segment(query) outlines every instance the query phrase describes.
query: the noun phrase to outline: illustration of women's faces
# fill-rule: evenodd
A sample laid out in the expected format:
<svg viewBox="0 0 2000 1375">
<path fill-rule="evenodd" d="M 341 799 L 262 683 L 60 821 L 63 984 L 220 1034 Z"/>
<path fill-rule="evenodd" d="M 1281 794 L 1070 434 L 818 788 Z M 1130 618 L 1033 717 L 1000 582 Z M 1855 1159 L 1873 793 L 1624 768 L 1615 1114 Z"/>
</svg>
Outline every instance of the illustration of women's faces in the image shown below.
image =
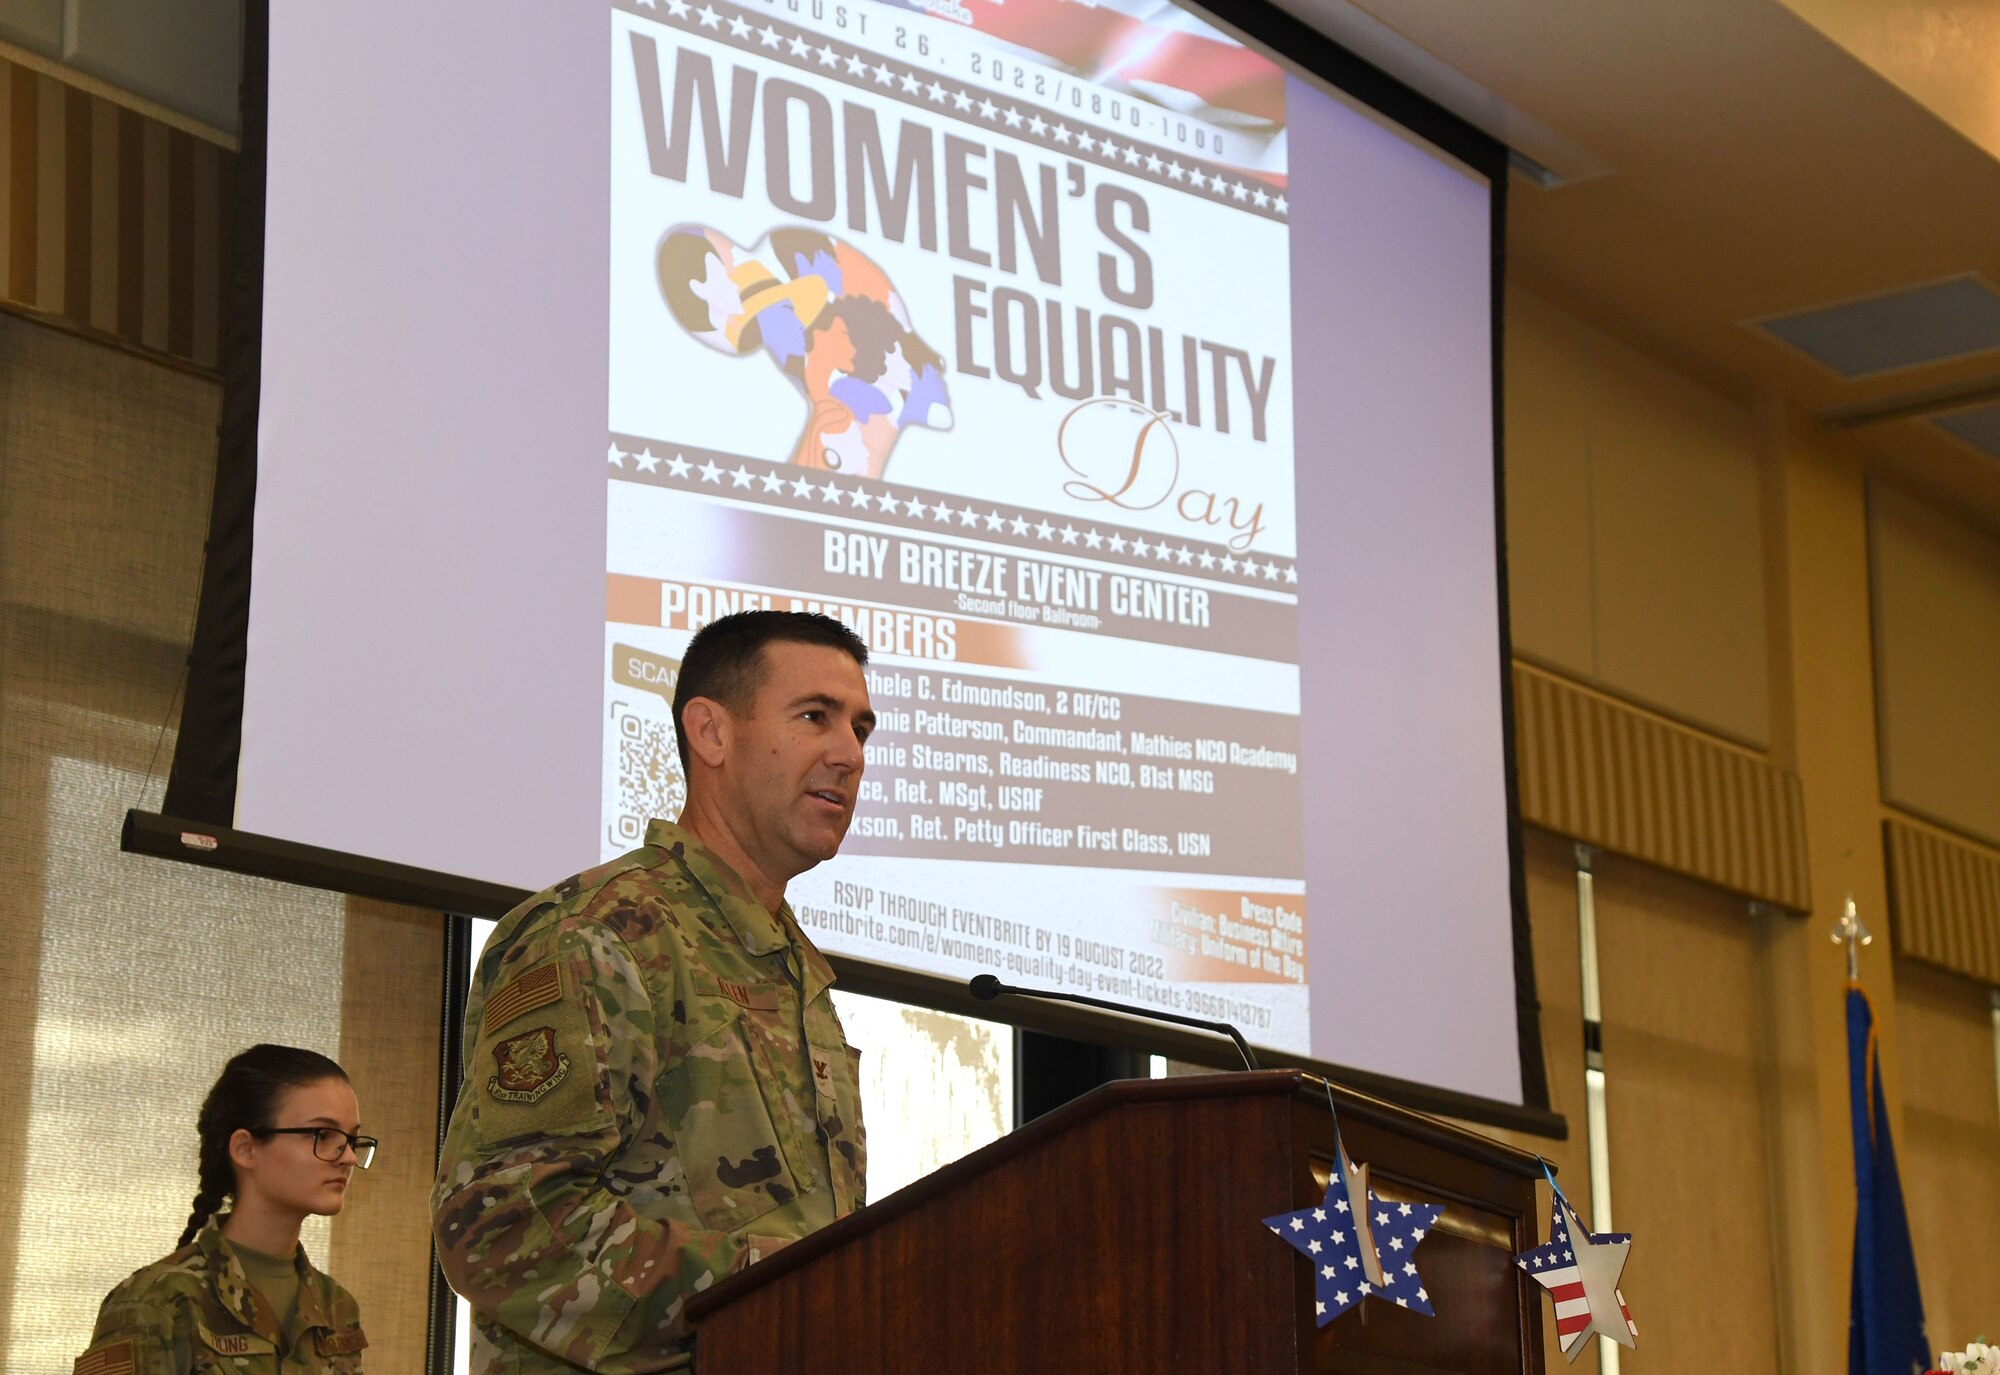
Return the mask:
<svg viewBox="0 0 2000 1375">
<path fill-rule="evenodd" d="M 808 229 L 778 229 L 749 249 L 704 226 L 682 225 L 669 230 L 657 246 L 657 273 L 668 311 L 684 329 L 710 347 L 740 357 L 759 351 L 802 392 L 807 407 L 804 425 L 788 461 L 803 466 L 879 478 L 905 426 L 949 430 L 953 420 L 940 355 L 915 333 L 905 304 L 881 268 L 848 243 Z"/>
</svg>

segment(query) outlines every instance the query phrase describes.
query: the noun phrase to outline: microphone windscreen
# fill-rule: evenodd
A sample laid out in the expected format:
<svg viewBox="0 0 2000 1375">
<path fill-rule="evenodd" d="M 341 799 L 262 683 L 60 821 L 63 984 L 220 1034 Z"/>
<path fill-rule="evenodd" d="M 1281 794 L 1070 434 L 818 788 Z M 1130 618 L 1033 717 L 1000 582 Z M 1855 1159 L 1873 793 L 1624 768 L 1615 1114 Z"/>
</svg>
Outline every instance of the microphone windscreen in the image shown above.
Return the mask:
<svg viewBox="0 0 2000 1375">
<path fill-rule="evenodd" d="M 968 987 L 973 997 L 983 1000 L 992 1000 L 1003 991 L 1004 986 L 997 977 L 989 974 L 974 976 L 969 982 Z"/>
</svg>

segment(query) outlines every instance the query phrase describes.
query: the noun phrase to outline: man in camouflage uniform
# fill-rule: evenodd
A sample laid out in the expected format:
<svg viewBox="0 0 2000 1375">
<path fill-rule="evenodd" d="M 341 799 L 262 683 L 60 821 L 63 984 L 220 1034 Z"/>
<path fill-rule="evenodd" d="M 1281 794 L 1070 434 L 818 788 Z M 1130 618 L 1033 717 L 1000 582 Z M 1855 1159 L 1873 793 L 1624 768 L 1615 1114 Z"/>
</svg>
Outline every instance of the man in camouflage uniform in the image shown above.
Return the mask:
<svg viewBox="0 0 2000 1375">
<path fill-rule="evenodd" d="M 178 1375 L 186 1371 L 228 1370 L 250 1375 L 349 1375 L 362 1369 L 362 1353 L 367 1344 L 355 1300 L 343 1287 L 311 1265 L 301 1247 L 295 1261 L 299 1278 L 296 1311 L 287 1322 L 255 1288 L 221 1234 L 226 1214 L 211 1217 L 188 1245 L 121 1282 L 103 1301 L 88 1350 L 73 1365 L 78 1375 Z"/>
<path fill-rule="evenodd" d="M 673 706 L 689 797 L 678 825 L 654 820 L 641 848 L 533 896 L 499 922 L 480 957 L 465 1028 L 467 1058 L 433 1193 L 433 1226 L 443 1269 L 474 1310 L 473 1374 L 659 1371 L 688 1362 L 683 1303 L 699 1289 L 862 1205 L 865 1164 L 857 1068 L 827 993 L 834 976 L 782 899 L 786 881 L 836 853 L 851 819 L 873 717 L 862 672 L 866 647 L 836 621 L 794 613 L 752 612 L 714 622 L 694 639 L 683 658 Z"/>
</svg>

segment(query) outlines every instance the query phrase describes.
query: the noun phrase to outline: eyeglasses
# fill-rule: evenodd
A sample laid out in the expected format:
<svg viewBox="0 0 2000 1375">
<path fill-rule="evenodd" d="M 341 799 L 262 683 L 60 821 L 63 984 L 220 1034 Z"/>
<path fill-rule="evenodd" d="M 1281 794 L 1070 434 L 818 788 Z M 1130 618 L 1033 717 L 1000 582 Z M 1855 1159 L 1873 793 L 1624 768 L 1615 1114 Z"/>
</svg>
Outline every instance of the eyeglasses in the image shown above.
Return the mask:
<svg viewBox="0 0 2000 1375">
<path fill-rule="evenodd" d="M 372 1162 L 379 1143 L 376 1138 L 352 1135 L 336 1128 L 327 1127 L 253 1128 L 251 1134 L 262 1137 L 281 1135 L 299 1135 L 312 1137 L 312 1150 L 317 1158 L 332 1163 L 339 1162 L 344 1150 L 351 1149 L 360 1168 L 367 1169 Z"/>
</svg>

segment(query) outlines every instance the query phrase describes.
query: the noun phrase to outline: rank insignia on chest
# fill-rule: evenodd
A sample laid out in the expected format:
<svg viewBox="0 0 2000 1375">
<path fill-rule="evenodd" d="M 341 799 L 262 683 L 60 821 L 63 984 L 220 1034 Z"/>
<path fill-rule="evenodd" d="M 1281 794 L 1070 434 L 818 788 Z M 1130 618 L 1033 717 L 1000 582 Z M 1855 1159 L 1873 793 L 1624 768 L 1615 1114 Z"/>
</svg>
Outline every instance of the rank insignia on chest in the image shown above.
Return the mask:
<svg viewBox="0 0 2000 1375">
<path fill-rule="evenodd" d="M 487 1082 L 487 1091 L 497 1101 L 520 1104 L 532 1104 L 544 1097 L 565 1079 L 570 1069 L 570 1057 L 557 1051 L 554 1029 L 541 1027 L 498 1043 L 494 1049 L 497 1073 Z"/>
<path fill-rule="evenodd" d="M 834 1097 L 834 1084 L 831 1076 L 830 1059 L 825 1055 L 814 1050 L 810 1055 L 815 1090 L 819 1096 L 830 1099 Z"/>
</svg>

